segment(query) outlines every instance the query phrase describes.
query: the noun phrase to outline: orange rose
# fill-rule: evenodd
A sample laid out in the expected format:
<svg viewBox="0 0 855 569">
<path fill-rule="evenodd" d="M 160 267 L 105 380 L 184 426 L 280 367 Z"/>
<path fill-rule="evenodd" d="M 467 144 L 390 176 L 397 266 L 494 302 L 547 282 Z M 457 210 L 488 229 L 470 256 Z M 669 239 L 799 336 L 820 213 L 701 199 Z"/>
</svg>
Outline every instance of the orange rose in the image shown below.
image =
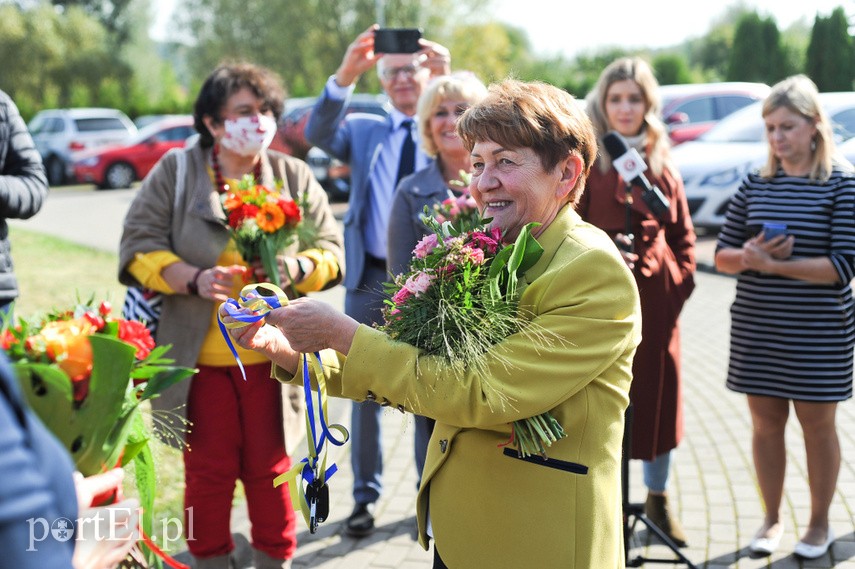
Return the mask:
<svg viewBox="0 0 855 569">
<path fill-rule="evenodd" d="M 40 334 L 45 346 L 46 352 L 51 359 L 75 382 L 87 379 L 91 374 L 93 363 L 92 351 L 88 336 L 97 330 L 91 322 L 84 319 L 74 319 L 72 320 L 51 322 L 45 325 Z"/>
</svg>

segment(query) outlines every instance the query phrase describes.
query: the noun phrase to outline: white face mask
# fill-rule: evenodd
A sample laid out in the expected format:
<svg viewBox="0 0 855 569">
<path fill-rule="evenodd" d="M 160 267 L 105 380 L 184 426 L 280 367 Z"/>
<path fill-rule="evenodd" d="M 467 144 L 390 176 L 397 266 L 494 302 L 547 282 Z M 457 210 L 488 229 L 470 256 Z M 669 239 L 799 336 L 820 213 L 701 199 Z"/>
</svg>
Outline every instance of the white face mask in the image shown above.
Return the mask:
<svg viewBox="0 0 855 569">
<path fill-rule="evenodd" d="M 265 115 L 256 115 L 224 120 L 225 133 L 220 142 L 226 149 L 243 156 L 253 156 L 268 148 L 276 133 L 277 127 L 276 122 L 272 117 Z"/>
</svg>

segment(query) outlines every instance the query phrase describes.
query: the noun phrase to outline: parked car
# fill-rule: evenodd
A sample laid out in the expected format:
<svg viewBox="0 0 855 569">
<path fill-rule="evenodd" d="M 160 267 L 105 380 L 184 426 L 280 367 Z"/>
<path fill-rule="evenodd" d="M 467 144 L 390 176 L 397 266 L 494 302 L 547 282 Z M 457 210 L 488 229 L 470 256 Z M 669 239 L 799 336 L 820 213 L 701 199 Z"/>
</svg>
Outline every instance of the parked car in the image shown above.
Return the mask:
<svg viewBox="0 0 855 569">
<path fill-rule="evenodd" d="M 723 224 L 728 204 L 746 174 L 761 167 L 767 159 L 768 148 L 765 136 L 765 124 L 762 118 L 762 100 L 731 114 L 696 140 L 679 145 L 672 150 L 672 157 L 683 178 L 688 203 L 694 224 L 698 227 L 717 228 Z M 820 100 L 833 125 L 836 141 L 843 141 L 855 136 L 855 92 L 820 93 Z"/>
<path fill-rule="evenodd" d="M 181 117 L 186 115 L 178 114 L 149 114 L 145 115 L 141 115 L 133 119 L 134 123 L 139 130 L 147 126 L 163 119 L 170 118 Z"/>
<path fill-rule="evenodd" d="M 350 166 L 330 156 L 320 148 L 314 147 L 305 139 L 305 126 L 312 112 L 316 98 L 303 99 L 289 111 L 282 116 L 279 122 L 278 136 L 271 148 L 302 158 L 308 163 L 319 182 L 332 199 L 340 200 L 348 199 Z M 347 115 L 356 112 L 387 116 L 391 108 L 385 95 L 353 94 L 344 114 Z"/>
<path fill-rule="evenodd" d="M 79 183 L 94 183 L 104 189 L 128 188 L 134 181 L 143 179 L 163 155 L 172 148 L 184 147 L 188 137 L 195 133 L 192 115 L 177 115 L 158 120 L 139 130 L 138 134 L 122 145 L 113 145 L 87 151 L 76 153 L 74 157 L 74 174 Z"/>
<path fill-rule="evenodd" d="M 838 150 L 842 155 L 845 158 L 849 161 L 851 165 L 855 165 L 855 135 L 839 145 Z"/>
<path fill-rule="evenodd" d="M 662 117 L 669 129 L 669 135 L 674 145 L 693 140 L 711 128 L 719 121 L 730 114 L 756 101 L 764 99 L 771 89 L 764 83 L 738 82 L 721 82 L 717 83 L 664 85 L 659 88 L 662 101 Z"/>
<path fill-rule="evenodd" d="M 30 121 L 28 128 L 45 165 L 50 185 L 60 185 L 73 178 L 73 153 L 126 141 L 137 133 L 137 126 L 120 110 L 105 108 L 75 108 L 73 109 L 53 109 L 40 111 Z"/>
</svg>

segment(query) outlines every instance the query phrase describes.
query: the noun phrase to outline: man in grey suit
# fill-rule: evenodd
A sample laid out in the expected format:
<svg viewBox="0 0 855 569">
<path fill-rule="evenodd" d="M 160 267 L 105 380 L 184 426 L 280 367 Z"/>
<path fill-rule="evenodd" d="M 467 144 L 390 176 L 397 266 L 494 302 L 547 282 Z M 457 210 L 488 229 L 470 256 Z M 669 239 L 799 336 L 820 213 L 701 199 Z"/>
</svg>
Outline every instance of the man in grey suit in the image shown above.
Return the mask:
<svg viewBox="0 0 855 569">
<path fill-rule="evenodd" d="M 374 52 L 374 25 L 357 37 L 349 46 L 337 71 L 328 81 L 312 112 L 305 131 L 307 140 L 351 166 L 349 208 L 344 220 L 345 266 L 345 312 L 358 321 L 369 325 L 382 320 L 383 281 L 390 280 L 386 272 L 387 228 L 392 199 L 397 182 L 404 175 L 427 166 L 430 159 L 419 149 L 414 117 L 419 96 L 431 76 L 451 73 L 449 50 L 438 44 L 422 39 L 420 52 L 404 54 L 382 54 Z M 355 507 L 345 524 L 345 532 L 352 537 L 365 537 L 374 531 L 374 505 L 382 493 L 382 456 L 380 434 L 381 405 L 370 400 L 372 395 L 367 393 L 367 401 L 353 404 L 351 431 L 351 460 L 354 476 L 353 492 Z M 376 66 L 382 85 L 393 107 L 389 117 L 354 113 L 342 120 L 347 103 L 356 82 L 363 73 Z"/>
</svg>

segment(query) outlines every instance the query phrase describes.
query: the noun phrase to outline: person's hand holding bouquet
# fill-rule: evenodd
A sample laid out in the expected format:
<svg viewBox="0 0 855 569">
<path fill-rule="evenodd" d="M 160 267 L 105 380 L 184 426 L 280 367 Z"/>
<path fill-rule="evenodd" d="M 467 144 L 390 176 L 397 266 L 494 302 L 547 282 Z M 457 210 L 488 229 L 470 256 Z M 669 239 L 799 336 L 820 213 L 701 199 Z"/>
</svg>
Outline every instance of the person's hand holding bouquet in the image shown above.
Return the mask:
<svg viewBox="0 0 855 569">
<path fill-rule="evenodd" d="M 79 511 L 74 554 L 72 562 L 75 569 L 113 569 L 123 560 L 133 548 L 139 538 L 139 502 L 135 499 L 122 499 L 121 485 L 124 478 L 124 471 L 118 468 L 106 472 L 87 477 L 75 471 L 75 485 L 77 492 Z M 105 500 L 112 502 L 102 506 Z"/>
</svg>

